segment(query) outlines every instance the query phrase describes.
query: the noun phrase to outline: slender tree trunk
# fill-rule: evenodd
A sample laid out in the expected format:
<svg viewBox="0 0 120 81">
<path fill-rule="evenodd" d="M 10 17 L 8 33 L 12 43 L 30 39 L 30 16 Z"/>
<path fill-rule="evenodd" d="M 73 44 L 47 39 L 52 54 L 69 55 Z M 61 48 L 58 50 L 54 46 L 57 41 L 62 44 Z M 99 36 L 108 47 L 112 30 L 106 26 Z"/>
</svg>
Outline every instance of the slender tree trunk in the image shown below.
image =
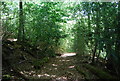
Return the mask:
<svg viewBox="0 0 120 81">
<path fill-rule="evenodd" d="M 96 62 L 100 61 L 99 60 L 100 54 L 100 49 L 99 52 L 97 56 Z"/>
<path fill-rule="evenodd" d="M 120 60 L 120 2 L 118 2 L 118 11 L 117 20 L 116 33 L 117 37 L 116 35 L 116 41 L 115 50 L 115 54 L 118 59 L 118 62 L 116 68 L 117 66 L 116 71 L 119 77 L 120 75 L 120 68 L 119 70 L 120 66 L 120 62 L 119 64 Z"/>
<path fill-rule="evenodd" d="M 20 42 L 24 40 L 24 28 L 23 15 L 23 7 L 22 3 L 23 5 L 22 0 L 20 0 L 19 5 L 19 22 L 18 35 L 18 42 Z"/>
<path fill-rule="evenodd" d="M 92 63 L 96 62 L 95 61 L 95 58 L 98 44 L 98 41 L 99 43 L 98 39 L 100 36 L 99 30 L 100 26 L 99 24 L 100 20 L 100 14 L 99 7 L 99 3 L 97 4 L 96 17 L 96 22 L 95 35 L 95 47 L 93 52 Z"/>
<path fill-rule="evenodd" d="M 89 37 L 90 39 L 88 40 L 87 45 L 88 45 L 88 47 L 90 47 L 92 52 L 92 44 L 91 44 L 91 37 L 93 36 L 91 35 L 91 14 L 90 11 L 92 10 L 90 9 L 90 2 L 88 7 L 89 7 L 87 12 L 88 12 L 88 30 L 89 30 Z M 89 45 L 89 41 L 91 45 Z M 91 37 L 90 37 L 91 36 Z"/>
<path fill-rule="evenodd" d="M 119 1 L 118 8 L 118 12 L 117 21 L 118 19 L 116 30 L 117 35 L 116 42 L 116 49 L 115 49 L 117 56 L 120 56 L 120 3 Z"/>
<path fill-rule="evenodd" d="M 95 44 L 94 52 L 93 50 L 92 62 L 93 64 L 95 62 L 95 58 L 97 47 L 97 41 Z"/>
</svg>

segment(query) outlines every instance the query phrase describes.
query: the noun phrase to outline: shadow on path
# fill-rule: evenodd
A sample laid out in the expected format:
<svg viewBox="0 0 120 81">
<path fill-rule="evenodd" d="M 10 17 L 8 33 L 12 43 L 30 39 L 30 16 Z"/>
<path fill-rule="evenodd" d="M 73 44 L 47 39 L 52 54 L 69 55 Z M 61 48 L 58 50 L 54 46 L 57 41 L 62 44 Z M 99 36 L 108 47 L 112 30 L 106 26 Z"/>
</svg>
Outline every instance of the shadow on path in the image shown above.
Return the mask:
<svg viewBox="0 0 120 81">
<path fill-rule="evenodd" d="M 43 67 L 41 71 L 38 70 L 32 77 L 34 76 L 34 79 L 38 78 L 39 79 L 51 79 L 53 81 L 70 81 L 70 80 L 74 81 L 78 81 L 78 79 L 84 79 L 82 75 L 79 74 L 81 73 L 77 73 L 79 72 L 75 69 L 76 65 L 76 60 L 77 62 L 75 55 L 77 54 L 75 53 L 64 53 L 64 54 L 58 57 L 54 58 L 47 64 Z"/>
</svg>

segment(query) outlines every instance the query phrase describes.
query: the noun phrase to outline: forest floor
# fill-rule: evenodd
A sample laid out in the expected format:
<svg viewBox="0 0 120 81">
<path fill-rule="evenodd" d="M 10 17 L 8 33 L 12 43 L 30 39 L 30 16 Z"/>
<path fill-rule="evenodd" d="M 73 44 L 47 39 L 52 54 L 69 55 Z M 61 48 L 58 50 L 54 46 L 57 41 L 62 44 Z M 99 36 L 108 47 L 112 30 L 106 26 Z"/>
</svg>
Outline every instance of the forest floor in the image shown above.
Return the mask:
<svg viewBox="0 0 120 81">
<path fill-rule="evenodd" d="M 55 81 L 79 81 L 83 80 L 82 81 L 86 79 L 97 79 L 98 77 L 93 74 L 89 71 L 88 73 L 88 70 L 86 68 L 81 66 L 80 69 L 84 71 L 84 73 L 87 73 L 87 76 L 84 75 L 86 74 L 83 74 L 76 69 L 77 65 L 78 67 L 78 62 L 76 58 L 76 54 L 74 53 L 65 53 L 60 56 L 55 57 L 57 58 L 53 58 L 46 64 L 45 64 L 41 70 L 38 70 L 34 72 L 35 71 L 31 71 L 31 73 L 29 72 L 26 73 L 28 74 L 24 74 L 28 77 L 32 79 L 46 80 Z"/>
<path fill-rule="evenodd" d="M 3 54 L 3 66 L 2 70 L 4 79 L 5 79 L 4 81 L 7 79 L 12 79 L 8 81 L 32 81 L 36 80 L 41 81 L 82 81 L 92 81 L 98 79 L 110 79 L 114 77 L 112 76 L 111 78 L 111 75 L 103 70 L 101 66 L 99 67 L 94 66 L 90 64 L 90 60 L 89 59 L 90 55 L 80 55 L 73 53 L 64 53 L 60 56 L 52 57 L 54 58 L 50 57 L 48 60 L 48 57 L 44 59 L 44 58 L 39 59 L 36 57 L 33 56 L 36 54 L 36 53 L 32 51 L 26 46 L 26 48 L 24 47 L 25 50 L 21 49 L 22 48 L 21 46 L 16 44 L 17 43 L 10 43 L 6 44 L 7 43 L 3 44 L 3 50 L 2 48 Z M 35 68 L 36 64 L 36 62 L 38 66 L 40 65 L 40 67 L 39 68 Z M 18 80 L 18 79 L 22 79 L 23 80 Z M 42 64 L 44 65 L 41 66 L 41 64 Z M 44 60 L 41 60 L 42 59 Z M 45 61 L 47 62 L 44 62 Z"/>
<path fill-rule="evenodd" d="M 78 79 L 84 79 L 84 77 L 79 73 L 78 72 L 75 68 L 76 64 L 76 60 L 74 56 L 71 56 L 75 54 L 74 53 L 66 53 L 68 54 L 63 54 L 63 55 L 52 59 L 51 62 L 50 62 L 43 67 L 39 73 L 39 70 L 36 74 L 38 75 L 33 75 L 40 78 L 41 79 L 52 79 L 56 80 L 65 81 L 69 79 L 73 79 L 75 81 Z"/>
</svg>

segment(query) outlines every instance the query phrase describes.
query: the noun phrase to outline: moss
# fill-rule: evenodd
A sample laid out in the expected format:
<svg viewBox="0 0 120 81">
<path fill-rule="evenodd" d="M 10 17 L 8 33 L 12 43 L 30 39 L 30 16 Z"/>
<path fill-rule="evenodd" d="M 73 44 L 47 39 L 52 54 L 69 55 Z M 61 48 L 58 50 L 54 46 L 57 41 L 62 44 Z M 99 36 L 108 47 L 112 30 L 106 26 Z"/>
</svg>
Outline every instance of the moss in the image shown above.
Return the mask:
<svg viewBox="0 0 120 81">
<path fill-rule="evenodd" d="M 5 76 L 4 74 L 2 78 L 5 79 L 11 79 L 11 76 L 7 74 Z"/>
</svg>

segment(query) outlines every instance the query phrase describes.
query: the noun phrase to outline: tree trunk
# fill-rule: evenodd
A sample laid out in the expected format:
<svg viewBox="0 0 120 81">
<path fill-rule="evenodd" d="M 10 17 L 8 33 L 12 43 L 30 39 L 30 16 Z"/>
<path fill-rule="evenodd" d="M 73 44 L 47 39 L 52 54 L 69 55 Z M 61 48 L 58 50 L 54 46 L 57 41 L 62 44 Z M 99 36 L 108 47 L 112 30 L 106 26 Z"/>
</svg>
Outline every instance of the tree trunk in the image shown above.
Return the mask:
<svg viewBox="0 0 120 81">
<path fill-rule="evenodd" d="M 119 70 L 120 66 L 120 62 L 119 64 L 120 60 L 120 2 L 118 2 L 118 11 L 117 20 L 116 33 L 116 41 L 115 50 L 115 54 L 118 59 L 117 61 L 118 61 L 115 67 L 117 67 L 116 70 L 116 71 L 119 77 L 120 75 L 120 68 Z"/>
<path fill-rule="evenodd" d="M 95 61 L 95 57 L 97 48 L 97 43 L 96 41 L 94 51 L 93 52 L 92 63 L 96 62 Z"/>
<path fill-rule="evenodd" d="M 120 56 L 120 3 L 119 1 L 118 8 L 118 12 L 117 21 L 118 19 L 116 30 L 117 35 L 116 42 L 116 48 L 115 49 L 117 56 Z"/>
<path fill-rule="evenodd" d="M 99 45 L 98 41 L 99 43 L 98 39 L 100 36 L 99 30 L 100 26 L 99 24 L 100 20 L 100 16 L 99 3 L 97 3 L 96 18 L 96 22 L 95 35 L 95 40 L 94 38 L 95 42 L 95 47 L 93 52 L 92 63 L 96 62 L 95 61 L 95 59 L 98 43 Z"/>
<path fill-rule="evenodd" d="M 24 24 L 23 19 L 24 21 L 23 16 L 23 8 L 22 1 L 20 0 L 19 5 L 19 22 L 18 35 L 18 42 L 20 42 L 24 40 Z"/>
</svg>

